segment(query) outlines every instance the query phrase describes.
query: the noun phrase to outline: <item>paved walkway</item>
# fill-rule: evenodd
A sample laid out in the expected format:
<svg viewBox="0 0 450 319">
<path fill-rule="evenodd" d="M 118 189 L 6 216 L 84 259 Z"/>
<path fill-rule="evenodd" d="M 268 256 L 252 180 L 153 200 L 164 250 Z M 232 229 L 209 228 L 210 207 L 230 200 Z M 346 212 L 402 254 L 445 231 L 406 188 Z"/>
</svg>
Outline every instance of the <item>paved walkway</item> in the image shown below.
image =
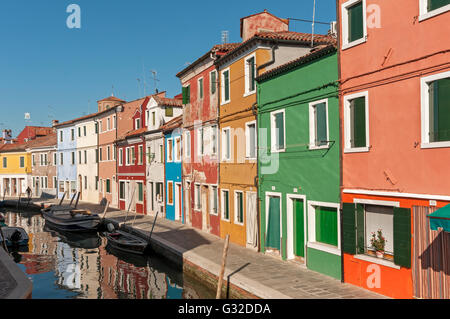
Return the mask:
<svg viewBox="0 0 450 319">
<path fill-rule="evenodd" d="M 238 287 L 247 291 L 261 298 L 272 299 L 277 298 L 281 299 L 290 298 L 298 299 L 311 298 L 318 299 L 322 298 L 331 299 L 345 298 L 370 299 L 385 297 L 349 284 L 344 284 L 337 280 L 313 271 L 293 262 L 285 261 L 253 251 L 237 245 L 230 243 L 226 266 L 225 277 L 230 276 L 230 282 Z M 158 218 L 151 240 L 155 241 L 181 256 L 185 259 L 217 276 L 220 270 L 224 240 L 188 226 L 162 218 Z M 154 218 L 150 216 L 137 215 L 129 213 L 125 226 L 131 226 L 135 217 L 133 229 L 143 236 L 148 236 L 152 226 Z M 125 222 L 126 212 L 111 208 L 107 212 L 106 219 L 118 224 Z M 101 206 L 93 204 L 80 202 L 77 208 L 86 208 L 98 213 L 103 211 Z"/>
</svg>

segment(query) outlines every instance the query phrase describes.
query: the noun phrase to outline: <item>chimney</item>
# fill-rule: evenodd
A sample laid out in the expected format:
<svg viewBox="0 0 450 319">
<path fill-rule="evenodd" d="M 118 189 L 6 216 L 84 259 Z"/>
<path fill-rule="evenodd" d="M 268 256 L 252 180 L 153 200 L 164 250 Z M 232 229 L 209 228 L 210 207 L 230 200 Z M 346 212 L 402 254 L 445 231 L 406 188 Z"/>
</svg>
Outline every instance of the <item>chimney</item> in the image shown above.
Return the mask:
<svg viewBox="0 0 450 319">
<path fill-rule="evenodd" d="M 2 131 L 2 135 L 4 142 L 4 144 L 7 144 L 13 142 L 11 141 L 12 139 L 12 130 L 5 129 Z"/>
<path fill-rule="evenodd" d="M 58 124 L 59 124 L 59 120 L 52 120 L 52 127 L 53 127 Z"/>
<path fill-rule="evenodd" d="M 259 13 L 248 16 L 241 19 L 240 34 L 243 42 L 249 39 L 259 32 L 274 32 L 289 31 L 289 20 L 280 18 L 273 15 L 266 10 Z"/>
</svg>

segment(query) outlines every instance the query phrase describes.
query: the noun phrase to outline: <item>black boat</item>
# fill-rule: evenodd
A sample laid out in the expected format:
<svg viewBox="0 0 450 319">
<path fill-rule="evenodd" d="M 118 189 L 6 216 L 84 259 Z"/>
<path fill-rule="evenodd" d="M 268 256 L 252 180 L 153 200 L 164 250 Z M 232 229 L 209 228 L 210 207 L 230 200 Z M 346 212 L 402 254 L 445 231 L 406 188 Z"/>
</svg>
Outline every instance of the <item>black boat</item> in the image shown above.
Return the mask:
<svg viewBox="0 0 450 319">
<path fill-rule="evenodd" d="M 0 242 L 4 241 L 3 240 L 2 234 L 5 238 L 5 242 L 8 247 L 21 246 L 27 246 L 28 244 L 29 239 L 28 235 L 24 229 L 19 227 L 9 227 L 5 226 L 7 227 L 1 227 L 0 238 Z"/>
<path fill-rule="evenodd" d="M 65 210 L 54 210 L 48 211 L 42 210 L 42 214 L 45 220 L 59 229 L 64 231 L 73 232 L 86 232 L 97 231 L 102 221 L 98 214 L 94 214 L 88 210 L 82 210 L 69 209 Z"/>
<path fill-rule="evenodd" d="M 71 232 L 67 232 L 60 229 L 51 224 L 46 222 L 44 227 L 44 231 L 51 232 L 52 236 L 56 236 L 60 238 L 62 242 L 67 243 L 70 247 L 74 248 L 93 249 L 98 248 L 101 244 L 101 239 L 98 234 L 93 232 L 91 233 L 83 233 L 83 234 Z"/>
<path fill-rule="evenodd" d="M 108 244 L 113 248 L 126 252 L 140 255 L 144 255 L 147 251 L 148 247 L 148 242 L 141 238 L 120 230 L 118 230 L 109 233 L 105 233 L 105 235 L 108 240 Z"/>
</svg>

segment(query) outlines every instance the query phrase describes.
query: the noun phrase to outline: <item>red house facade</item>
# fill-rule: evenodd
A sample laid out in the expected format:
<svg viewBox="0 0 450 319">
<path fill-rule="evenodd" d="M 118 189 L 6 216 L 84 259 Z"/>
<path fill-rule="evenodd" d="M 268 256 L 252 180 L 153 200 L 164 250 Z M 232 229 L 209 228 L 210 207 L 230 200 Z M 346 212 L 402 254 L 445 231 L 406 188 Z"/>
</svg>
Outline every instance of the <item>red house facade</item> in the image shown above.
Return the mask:
<svg viewBox="0 0 450 319">
<path fill-rule="evenodd" d="M 183 89 L 183 148 L 182 171 L 184 195 L 184 210 L 185 222 L 194 227 L 215 235 L 220 236 L 220 215 L 218 207 L 218 160 L 219 156 L 218 141 L 218 80 L 218 74 L 214 64 L 215 60 L 236 46 L 236 44 L 224 44 L 215 46 L 200 58 L 176 75 L 180 79 Z"/>
<path fill-rule="evenodd" d="M 144 101 L 142 105 L 136 108 L 135 112 L 131 119 L 133 123 L 133 129 L 123 135 L 116 141 L 117 151 L 117 155 L 119 202 L 119 209 L 133 211 L 140 214 L 146 214 L 146 197 L 145 186 L 146 176 L 145 143 L 144 133 L 146 132 L 145 122 L 145 114 L 144 110 L 149 100 L 148 96 Z"/>
</svg>

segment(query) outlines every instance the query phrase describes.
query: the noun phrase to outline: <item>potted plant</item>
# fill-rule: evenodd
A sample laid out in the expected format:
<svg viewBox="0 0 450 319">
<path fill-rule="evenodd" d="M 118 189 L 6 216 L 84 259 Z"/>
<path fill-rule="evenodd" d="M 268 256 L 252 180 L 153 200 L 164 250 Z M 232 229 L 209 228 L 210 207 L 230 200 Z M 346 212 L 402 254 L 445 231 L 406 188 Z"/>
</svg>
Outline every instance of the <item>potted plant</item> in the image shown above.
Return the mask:
<svg viewBox="0 0 450 319">
<path fill-rule="evenodd" d="M 387 241 L 383 235 L 381 229 L 380 229 L 375 233 L 374 231 L 372 234 L 371 242 L 371 246 L 376 252 L 376 256 L 379 258 L 384 258 L 384 253 L 385 245 Z"/>
</svg>

